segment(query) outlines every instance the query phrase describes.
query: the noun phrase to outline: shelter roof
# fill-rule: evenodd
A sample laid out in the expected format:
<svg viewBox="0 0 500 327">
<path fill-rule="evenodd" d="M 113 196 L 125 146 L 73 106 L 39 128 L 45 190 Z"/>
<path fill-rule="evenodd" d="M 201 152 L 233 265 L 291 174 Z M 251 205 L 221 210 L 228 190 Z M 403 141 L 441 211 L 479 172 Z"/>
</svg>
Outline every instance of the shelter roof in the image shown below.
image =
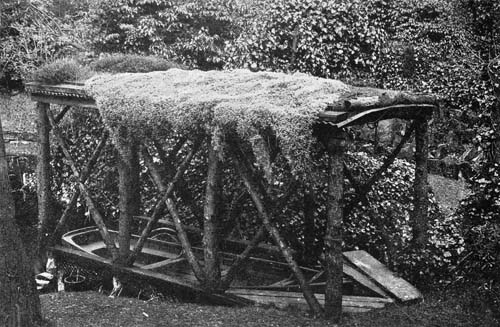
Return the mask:
<svg viewBox="0 0 500 327">
<path fill-rule="evenodd" d="M 84 84 L 71 84 L 45 85 L 37 83 L 28 83 L 26 88 L 34 101 L 88 107 L 95 107 L 100 103 L 108 103 L 110 97 L 125 100 L 115 114 L 120 115 L 126 114 L 140 103 L 150 107 L 166 106 L 170 109 L 180 107 L 184 110 L 206 106 L 217 109 L 222 108 L 227 111 L 235 110 L 241 113 L 266 110 L 277 112 L 295 113 L 299 116 L 314 116 L 317 122 L 342 127 L 392 118 L 415 119 L 429 117 L 435 108 L 436 98 L 432 96 L 396 91 L 350 86 L 339 81 L 314 77 L 299 73 L 291 74 L 264 72 L 253 73 L 246 70 L 222 71 L 207 71 L 171 69 L 167 71 L 147 73 L 102 74 L 92 78 Z M 173 111 L 166 110 L 165 115 Z M 126 103 L 134 103 L 128 107 Z"/>
</svg>

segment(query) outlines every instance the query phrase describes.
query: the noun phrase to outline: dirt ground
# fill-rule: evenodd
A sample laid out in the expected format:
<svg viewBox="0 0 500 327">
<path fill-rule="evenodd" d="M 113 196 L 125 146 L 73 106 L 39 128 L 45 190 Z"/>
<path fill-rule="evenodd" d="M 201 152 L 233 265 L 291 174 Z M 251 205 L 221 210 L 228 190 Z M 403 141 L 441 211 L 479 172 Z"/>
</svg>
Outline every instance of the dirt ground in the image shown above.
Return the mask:
<svg viewBox="0 0 500 327">
<path fill-rule="evenodd" d="M 214 327 L 218 326 L 251 327 L 271 326 L 275 327 L 334 326 L 331 322 L 310 317 L 307 313 L 294 310 L 281 310 L 254 306 L 238 308 L 181 303 L 152 301 L 143 301 L 131 298 L 111 298 L 96 292 L 67 292 L 46 294 L 41 296 L 43 314 L 48 321 L 45 327 L 70 327 L 93 326 L 120 327 L 148 327 L 159 326 Z M 474 299 L 440 291 L 438 295 L 428 295 L 423 303 L 407 306 L 393 305 L 383 309 L 361 314 L 344 314 L 342 326 L 363 327 L 486 327 L 499 326 L 499 322 L 495 320 L 491 312 Z M 460 290 L 460 294 L 468 293 Z"/>
</svg>

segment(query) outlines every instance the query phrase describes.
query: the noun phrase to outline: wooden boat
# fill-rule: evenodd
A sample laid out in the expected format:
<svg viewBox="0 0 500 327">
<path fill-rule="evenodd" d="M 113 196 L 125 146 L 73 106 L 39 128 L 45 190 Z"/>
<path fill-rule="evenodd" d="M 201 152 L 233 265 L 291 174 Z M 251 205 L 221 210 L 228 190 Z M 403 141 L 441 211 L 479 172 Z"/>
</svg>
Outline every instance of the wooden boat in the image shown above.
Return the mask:
<svg viewBox="0 0 500 327">
<path fill-rule="evenodd" d="M 134 264 L 135 267 L 145 270 L 149 270 L 174 276 L 185 281 L 197 283 L 196 277 L 192 273 L 191 268 L 182 254 L 182 247 L 179 242 L 162 240 L 149 238 L 146 242 L 141 253 Z M 290 276 L 291 272 L 287 264 L 282 262 L 259 257 L 251 256 L 247 265 L 241 276 L 233 282 L 232 286 L 259 288 L 277 283 Z M 109 254 L 97 228 L 93 227 L 89 227 L 72 231 L 65 234 L 62 238 L 63 244 L 72 248 L 110 260 Z M 223 271 L 229 267 L 236 257 L 236 254 L 223 251 L 221 253 L 221 261 Z M 306 276 L 312 278 L 320 272 L 319 270 L 310 268 L 303 267 L 302 270 Z M 201 261 L 203 257 L 203 249 L 194 245 L 192 249 L 196 257 Z M 139 237 L 136 235 L 132 235 L 131 240 L 131 248 L 134 247 Z M 116 239 L 118 235 L 116 231 L 110 230 L 110 234 Z"/>
<path fill-rule="evenodd" d="M 57 246 L 53 248 L 56 258 L 96 268 L 106 269 L 123 278 L 146 281 L 161 288 L 167 288 L 175 293 L 192 294 L 197 300 L 205 299 L 213 303 L 232 305 L 271 304 L 281 307 L 293 306 L 307 309 L 307 305 L 300 292 L 300 288 L 287 264 L 281 261 L 268 259 L 277 255 L 275 247 L 260 247 L 250 258 L 244 270 L 231 285 L 230 289 L 223 294 L 208 294 L 201 289 L 183 254 L 181 246 L 174 237 L 161 239 L 149 238 L 133 267 L 119 267 L 111 264 L 108 252 L 96 227 L 88 227 L 69 232 L 62 236 L 63 247 Z M 343 309 L 348 312 L 360 312 L 383 307 L 388 303 L 399 302 L 413 302 L 422 299 L 421 293 L 405 281 L 395 276 L 380 263 L 363 251 L 344 252 L 345 259 L 344 270 L 344 294 Z M 300 267 L 310 283 L 320 302 L 324 302 L 325 277 L 321 270 L 312 268 Z M 237 251 L 228 252 L 235 249 L 240 250 L 246 244 L 233 240 L 225 240 L 222 246 L 221 258 L 223 274 L 235 259 Z M 194 239 L 193 252 L 201 260 L 203 256 L 203 248 L 196 246 L 198 240 Z M 135 246 L 139 236 L 133 235 L 131 239 L 131 247 Z M 117 232 L 109 231 L 116 239 Z M 160 229 L 159 232 L 169 233 L 169 231 Z"/>
</svg>

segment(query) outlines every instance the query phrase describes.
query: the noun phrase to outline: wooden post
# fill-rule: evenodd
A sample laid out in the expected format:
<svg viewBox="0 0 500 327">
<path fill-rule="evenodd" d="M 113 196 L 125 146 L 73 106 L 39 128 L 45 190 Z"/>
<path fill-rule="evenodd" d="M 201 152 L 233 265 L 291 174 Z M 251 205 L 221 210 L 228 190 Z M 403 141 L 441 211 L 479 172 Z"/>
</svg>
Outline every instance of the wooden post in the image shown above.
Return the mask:
<svg viewBox="0 0 500 327">
<path fill-rule="evenodd" d="M 183 248 L 184 254 L 196 277 L 202 284 L 206 280 L 205 273 L 199 264 L 192 250 L 191 244 L 183 227 L 176 207 L 174 201 L 170 198 L 176 183 L 181 177 L 201 143 L 202 139 L 196 140 L 191 149 L 177 169 L 177 171 L 172 181 L 167 186 L 161 177 L 161 175 L 154 165 L 153 160 L 145 147 L 142 152 L 146 167 L 149 169 L 154 182 L 162 194 L 162 199 L 170 214 L 177 230 L 179 240 Z M 158 221 L 161 204 L 158 204 L 155 209 L 153 215 L 144 229 L 139 240 L 130 257 L 129 262 L 132 262 L 141 250 L 148 236 L 152 229 L 154 224 Z"/>
<path fill-rule="evenodd" d="M 119 181 L 118 187 L 119 191 L 119 212 L 120 210 L 118 239 L 119 247 L 119 254 L 118 263 L 125 264 L 130 254 L 130 230 L 133 217 L 139 214 L 140 206 L 140 167 L 139 162 L 137 141 L 127 128 L 120 128 L 117 144 L 119 155 L 118 165 Z"/>
<path fill-rule="evenodd" d="M 37 102 L 38 120 L 37 124 L 38 136 L 38 159 L 36 168 L 37 172 L 38 223 L 38 227 L 37 246 L 38 256 L 35 263 L 35 272 L 39 273 L 45 270 L 46 250 L 47 242 L 48 238 L 50 221 L 52 216 L 51 209 L 51 202 L 52 198 L 51 189 L 50 146 L 49 133 L 50 135 L 50 126 L 47 113 L 51 106 L 47 103 Z"/>
<path fill-rule="evenodd" d="M 415 140 L 415 169 L 414 192 L 414 210 L 412 213 L 413 241 L 416 246 L 420 247 L 424 246 L 427 242 L 428 216 L 428 183 L 427 179 L 428 139 L 428 124 L 427 119 L 423 118 L 416 121 Z"/>
<path fill-rule="evenodd" d="M 303 207 L 303 215 L 304 219 L 303 223 L 304 229 L 304 249 L 302 255 L 302 260 L 305 262 L 311 263 L 310 261 L 314 256 L 315 234 L 315 218 L 314 214 L 315 210 L 314 188 L 306 185 L 304 186 Z"/>
<path fill-rule="evenodd" d="M 71 198 L 59 220 L 52 235 L 52 240 L 49 244 L 53 245 L 58 241 L 65 226 L 67 220 L 71 212 L 76 205 L 78 200 L 80 196 L 80 191 L 78 187 L 75 187 L 75 190 Z M 86 165 L 83 169 L 81 174 L 82 182 L 86 182 L 90 175 L 102 151 L 105 146 L 108 139 L 109 135 L 108 131 L 104 129 L 101 135 L 100 141 Z"/>
<path fill-rule="evenodd" d="M 211 291 L 215 290 L 220 286 L 221 278 L 220 262 L 218 252 L 218 220 L 220 217 L 220 200 L 222 189 L 222 174 L 218 151 L 216 147 L 220 146 L 221 138 L 219 134 L 211 140 L 209 147 L 208 165 L 204 211 L 204 228 L 203 239 L 204 261 L 206 277 L 205 286 L 207 290 Z"/>
<path fill-rule="evenodd" d="M 238 143 L 233 140 L 230 150 L 232 151 L 237 169 L 249 193 L 266 230 L 276 243 L 288 264 L 298 281 L 305 299 L 315 316 L 319 316 L 323 314 L 323 310 L 306 279 L 302 271 L 295 260 L 293 258 L 291 251 L 282 238 L 277 228 L 272 225 L 271 218 L 263 201 L 264 195 L 259 192 L 259 188 L 253 178 L 253 174 L 247 164 L 243 154 L 239 148 Z"/>
<path fill-rule="evenodd" d="M 238 255 L 229 269 L 227 270 L 225 275 L 221 282 L 221 289 L 226 290 L 229 288 L 231 283 L 237 275 L 237 274 L 241 272 L 245 266 L 244 264 L 249 257 L 252 250 L 264 239 L 266 231 L 265 227 L 262 225 L 244 250 L 243 252 Z"/>
<path fill-rule="evenodd" d="M 87 188 L 82 180 L 81 173 L 78 168 L 74 159 L 69 151 L 69 148 L 58 127 L 51 112 L 47 110 L 47 117 L 53 131 L 53 133 L 73 173 L 74 177 L 82 195 L 86 201 L 87 207 L 93 219 L 97 226 L 105 244 L 112 256 L 114 262 L 118 257 L 118 250 L 113 239 L 106 226 L 103 218 L 96 206 Z"/>
<path fill-rule="evenodd" d="M 416 128 L 417 123 L 413 122 L 407 129 L 403 137 L 400 142 L 396 147 L 387 157 L 384 161 L 382 165 L 376 170 L 367 182 L 362 185 L 359 185 L 352 179 L 348 170 L 346 170 L 346 177 L 350 179 L 357 193 L 353 200 L 346 204 L 344 211 L 344 216 L 349 216 L 354 207 L 358 202 L 364 198 L 367 202 L 366 196 L 370 191 L 373 185 L 379 180 L 382 175 L 387 169 L 392 164 L 403 147 L 410 138 L 413 132 Z"/>
<path fill-rule="evenodd" d="M 337 130 L 332 133 L 327 141 L 327 149 L 329 156 L 328 185 L 328 194 L 326 200 L 327 204 L 327 228 L 324 241 L 325 245 L 326 276 L 325 299 L 325 317 L 332 320 L 336 323 L 340 322 L 342 311 L 342 289 L 343 269 L 342 246 L 343 199 L 344 167 L 343 165 L 345 146 L 346 142 L 342 131 Z"/>
</svg>

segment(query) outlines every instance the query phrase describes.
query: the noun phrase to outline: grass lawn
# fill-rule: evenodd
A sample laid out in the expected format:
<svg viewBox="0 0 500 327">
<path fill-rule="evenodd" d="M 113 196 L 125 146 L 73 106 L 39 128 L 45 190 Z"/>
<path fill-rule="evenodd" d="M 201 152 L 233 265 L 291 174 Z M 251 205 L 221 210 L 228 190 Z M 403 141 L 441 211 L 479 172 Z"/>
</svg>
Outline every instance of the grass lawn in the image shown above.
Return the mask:
<svg viewBox="0 0 500 327">
<path fill-rule="evenodd" d="M 128 327 L 179 326 L 204 327 L 227 326 L 250 327 L 273 326 L 278 327 L 319 326 L 326 327 L 335 325 L 327 321 L 310 318 L 303 312 L 278 310 L 273 308 L 253 307 L 236 308 L 185 303 L 161 302 L 154 301 L 147 302 L 135 299 L 122 297 L 113 299 L 101 294 L 93 292 L 70 293 L 47 294 L 41 296 L 43 314 L 49 321 L 46 327 L 76 327 L 85 326 Z M 491 326 L 500 326 L 488 309 L 468 302 L 471 298 L 442 294 L 435 296 L 429 295 L 425 302 L 410 306 L 391 306 L 385 309 L 362 314 L 345 314 L 342 326 L 365 327 L 447 327 L 468 326 L 472 327 Z"/>
</svg>

